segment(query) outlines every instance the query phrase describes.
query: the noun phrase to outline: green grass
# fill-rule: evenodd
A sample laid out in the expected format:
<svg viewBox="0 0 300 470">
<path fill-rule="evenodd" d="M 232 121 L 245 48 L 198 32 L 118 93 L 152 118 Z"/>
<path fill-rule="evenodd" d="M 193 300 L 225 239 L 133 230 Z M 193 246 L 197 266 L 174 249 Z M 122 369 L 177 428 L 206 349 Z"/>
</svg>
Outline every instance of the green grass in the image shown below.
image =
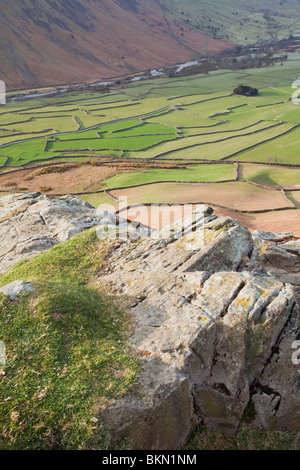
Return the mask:
<svg viewBox="0 0 300 470">
<path fill-rule="evenodd" d="M 19 142 L 28 140 L 34 140 L 40 137 L 41 138 L 47 135 L 49 135 L 53 133 L 54 132 L 49 130 L 48 132 L 44 132 L 33 134 L 21 134 L 17 133 L 16 135 L 11 136 L 3 137 L 0 139 L 1 145 L 6 145 L 10 144 L 15 145 L 15 142 Z M 0 154 L 2 154 L 1 149 L 0 147 Z"/>
<path fill-rule="evenodd" d="M 287 190 L 286 195 L 293 203 L 298 211 L 300 208 L 300 196 L 298 191 L 288 191 Z"/>
<path fill-rule="evenodd" d="M 0 144 L 10 144 L 0 148 L 0 160 L 3 164 L 15 166 L 27 164 L 32 161 L 68 156 L 77 158 L 79 152 L 99 156 L 109 150 L 123 152 L 123 156 L 138 159 L 159 157 L 166 158 L 217 160 L 231 157 L 236 160 L 259 162 L 281 159 L 283 163 L 299 164 L 297 131 L 280 136 L 281 131 L 288 130 L 290 125 L 300 124 L 299 106 L 295 106 L 290 100 L 292 91 L 291 85 L 298 72 L 299 54 L 290 54 L 283 66 L 277 65 L 263 69 L 252 69 L 240 71 L 220 70 L 196 76 L 149 80 L 129 85 L 126 89 L 104 94 L 93 92 L 68 94 L 63 96 L 10 104 L 0 109 Z M 232 96 L 233 87 L 241 83 L 262 87 L 257 97 Z M 43 151 L 48 134 L 56 134 L 57 142 L 48 143 L 48 149 L 55 150 L 55 154 Z M 182 138 L 174 139 L 177 131 Z M 14 143 L 23 138 L 25 143 Z M 274 127 L 275 123 L 282 123 L 282 126 Z M 38 135 L 45 138 L 37 139 Z"/>
<path fill-rule="evenodd" d="M 135 127 L 118 131 L 114 131 L 113 136 L 115 138 L 121 138 L 133 136 L 159 135 L 174 134 L 178 132 L 175 128 L 166 125 L 147 123 Z M 101 135 L 104 138 L 110 138 L 112 137 L 110 133 L 106 133 Z M 101 127 L 100 130 L 101 133 Z"/>
<path fill-rule="evenodd" d="M 242 423 L 236 435 L 232 436 L 218 434 L 213 432 L 202 426 L 195 430 L 185 446 L 180 450 L 267 450 L 297 450 L 297 437 L 295 432 L 282 432 L 275 430 L 262 430 L 254 428 L 251 424 Z"/>
<path fill-rule="evenodd" d="M 78 126 L 72 118 L 73 117 L 57 117 L 37 118 L 27 123 L 23 123 L 12 126 L 18 131 L 25 133 L 32 132 L 42 132 L 50 129 L 54 133 L 59 132 L 70 131 L 74 131 L 78 130 Z"/>
<path fill-rule="evenodd" d="M 50 134 L 54 134 L 60 132 L 69 132 L 78 130 L 78 125 L 73 118 L 69 116 L 64 117 L 34 118 L 27 122 L 23 122 L 18 124 L 13 124 L 9 126 L 18 134 L 16 136 L 4 137 L 0 134 L 0 145 L 2 145 L 17 141 L 24 140 L 33 139 L 40 136 L 45 136 Z"/>
<path fill-rule="evenodd" d="M 30 141 L 14 144 L 12 144 L 6 147 L 0 148 L 0 164 L 1 162 L 1 156 L 4 164 L 6 157 L 8 157 L 8 164 L 12 166 L 17 166 L 24 165 L 36 160 L 48 160 L 52 158 L 64 157 L 65 155 L 62 151 L 62 153 L 57 152 L 53 153 L 45 151 L 44 150 L 46 143 L 46 139 L 38 139 Z M 84 151 L 80 151 L 80 156 L 84 155 L 92 157 L 97 155 L 104 156 L 112 156 L 116 155 L 119 156 L 120 152 L 108 151 L 100 149 L 100 152 Z M 73 161 L 70 157 L 68 161 Z M 66 146 L 68 149 L 69 147 L 67 144 Z M 62 144 L 66 144 L 64 141 Z M 76 146 L 74 143 L 74 149 Z M 74 158 L 76 159 L 76 155 Z"/>
<path fill-rule="evenodd" d="M 173 126 L 176 126 L 181 128 L 198 127 L 208 128 L 217 126 L 221 121 L 222 123 L 222 118 L 214 119 L 203 118 L 194 115 L 187 111 L 179 110 L 173 110 L 169 112 L 160 116 L 153 117 L 146 120 L 149 122 L 155 122 Z"/>
<path fill-rule="evenodd" d="M 222 164 L 210 165 L 203 164 L 183 169 L 147 169 L 146 171 L 135 173 L 126 173 L 117 175 L 105 180 L 105 189 L 119 188 L 152 183 L 157 182 L 171 181 L 178 182 L 210 182 L 227 180 L 232 179 L 234 180 L 236 175 L 236 169 L 235 165 Z"/>
<path fill-rule="evenodd" d="M 103 125 L 91 130 L 75 133 L 56 136 L 58 140 L 63 141 L 90 139 L 96 138 L 115 139 L 134 136 L 159 135 L 172 134 L 176 134 L 177 130 L 175 128 L 165 125 L 160 124 L 144 123 L 138 120 L 125 120 L 115 124 Z"/>
<path fill-rule="evenodd" d="M 195 104 L 197 103 L 206 101 L 212 99 L 220 98 L 226 96 L 231 96 L 232 93 L 228 91 L 227 93 L 223 91 L 221 91 L 217 93 L 216 92 L 212 94 L 213 93 L 197 94 L 189 94 L 181 96 L 176 96 L 176 101 L 182 105 L 186 105 L 186 106 Z"/>
<path fill-rule="evenodd" d="M 240 153 L 239 155 L 232 158 L 233 160 L 258 162 L 275 163 L 300 164 L 299 150 L 300 142 L 300 128 L 298 127 L 285 135 L 279 136 L 268 142 L 260 144 L 253 148 Z"/>
<path fill-rule="evenodd" d="M 30 119 L 27 118 L 21 115 L 15 114 L 17 113 L 11 112 L 13 113 L 1 114 L 0 115 L 0 126 L 9 127 L 13 126 L 15 124 L 22 122 L 30 122 Z"/>
<path fill-rule="evenodd" d="M 124 129 L 129 129 L 134 128 L 142 124 L 143 120 L 133 119 L 126 119 L 128 120 L 118 121 L 120 122 L 111 123 L 101 126 L 100 130 L 98 131 L 111 133 L 126 130 Z"/>
<path fill-rule="evenodd" d="M 138 104 L 138 102 L 136 101 L 114 101 L 110 103 L 96 103 L 92 105 L 84 106 L 82 106 L 82 109 L 91 112 L 110 110 L 110 109 L 119 108 L 130 106 Z"/>
<path fill-rule="evenodd" d="M 266 185 L 275 186 L 280 186 L 286 188 L 300 187 L 300 169 L 294 168 L 291 169 L 279 167 L 272 167 L 256 165 L 241 164 L 241 172 L 243 179 Z"/>
<path fill-rule="evenodd" d="M 34 283 L 37 292 L 23 296 L 13 303 L 4 296 L 0 296 L 0 337 L 6 344 L 7 362 L 0 377 L 0 449 L 75 449 L 104 448 L 104 432 L 100 411 L 114 399 L 126 393 L 134 383 L 138 368 L 138 362 L 133 356 L 127 342 L 129 319 L 124 313 L 93 280 L 103 265 L 103 260 L 107 255 L 107 246 L 99 241 L 94 230 L 90 230 L 32 259 L 20 262 L 0 278 L 0 285 L 19 279 L 25 279 Z M 92 418 L 98 418 L 98 422 L 94 423 Z"/>
<path fill-rule="evenodd" d="M 88 149 L 90 148 L 96 150 L 124 150 L 128 151 L 141 150 L 154 146 L 162 142 L 176 139 L 175 135 L 170 134 L 166 135 L 142 136 L 138 138 L 134 137 L 114 138 L 97 139 L 70 141 L 66 141 L 56 142 L 48 141 L 47 146 L 47 150 L 62 151 L 73 149 Z"/>
<path fill-rule="evenodd" d="M 96 129 L 89 130 L 76 133 L 66 134 L 56 136 L 56 140 L 61 141 L 69 141 L 88 139 L 94 139 L 99 138 L 98 131 L 99 133 L 100 128 L 96 128 Z"/>
<path fill-rule="evenodd" d="M 245 135 L 248 133 L 257 132 L 255 131 L 270 128 L 278 123 L 271 121 L 262 121 L 256 123 L 245 126 L 238 129 L 234 129 L 232 123 L 228 122 L 221 123 L 220 125 L 211 129 L 209 128 L 204 129 L 194 128 L 185 128 L 182 132 L 182 136 L 190 136 L 201 135 L 205 139 L 214 139 L 215 137 L 215 142 L 223 139 L 227 137 L 233 137 L 237 135 Z"/>
<path fill-rule="evenodd" d="M 106 122 L 108 117 L 104 116 L 94 116 L 84 111 L 78 111 L 78 110 L 73 112 L 74 117 L 76 117 L 78 121 L 82 122 L 82 128 L 86 128 L 101 124 Z"/>
<path fill-rule="evenodd" d="M 37 139 L 30 141 L 26 142 L 17 144 L 12 144 L 6 147 L 0 148 L 0 154 L 6 157 L 9 157 L 9 164 L 18 166 L 28 162 L 36 159 L 40 157 L 40 155 L 44 153 L 44 148 L 46 143 L 46 139 Z"/>
<path fill-rule="evenodd" d="M 93 193 L 95 194 L 90 194 L 83 196 L 80 198 L 90 203 L 93 207 L 97 208 L 101 205 L 107 205 L 105 206 L 112 205 L 113 203 L 113 201 L 103 193 Z M 108 210 L 110 209 L 105 209 Z"/>
<path fill-rule="evenodd" d="M 194 159 L 215 160 L 219 160 L 230 157 L 233 160 L 243 160 L 241 152 L 246 149 L 255 145 L 258 145 L 265 141 L 277 138 L 282 134 L 289 132 L 292 126 L 288 124 L 282 124 L 270 129 L 258 131 L 254 134 L 243 135 L 241 138 L 236 137 L 222 142 L 218 146 L 213 143 L 198 145 L 195 143 L 192 148 L 170 151 L 162 157 L 165 159 L 172 159 L 176 158 L 183 159 Z M 265 161 L 263 155 L 256 152 L 256 161 Z"/>
</svg>

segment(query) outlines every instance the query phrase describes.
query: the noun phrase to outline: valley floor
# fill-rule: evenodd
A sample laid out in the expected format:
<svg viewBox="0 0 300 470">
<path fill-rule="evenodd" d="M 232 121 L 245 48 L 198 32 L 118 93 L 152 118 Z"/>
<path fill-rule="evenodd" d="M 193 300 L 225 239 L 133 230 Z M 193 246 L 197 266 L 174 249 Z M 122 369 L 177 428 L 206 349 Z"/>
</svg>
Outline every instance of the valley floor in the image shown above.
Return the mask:
<svg viewBox="0 0 300 470">
<path fill-rule="evenodd" d="M 126 197 L 128 206 L 135 204 L 187 204 L 204 203 L 212 205 L 218 213 L 233 216 L 253 229 L 280 231 L 291 231 L 300 236 L 299 212 L 300 208 L 300 118 L 299 107 L 293 99 L 295 88 L 291 88 L 300 71 L 299 62 L 300 54 L 289 54 L 287 61 L 268 68 L 245 70 L 235 72 L 220 70 L 190 77 L 158 78 L 132 83 L 125 87 L 113 88 L 109 93 L 89 92 L 75 93 L 20 102 L 14 101 L 0 108 L 0 194 L 40 191 L 53 196 L 67 193 L 79 195 L 96 207 L 105 204 L 118 209 L 118 197 Z M 234 87 L 241 83 L 259 87 L 259 97 L 236 96 L 232 92 Z M 145 209 L 139 216 L 142 222 L 148 222 Z"/>
</svg>

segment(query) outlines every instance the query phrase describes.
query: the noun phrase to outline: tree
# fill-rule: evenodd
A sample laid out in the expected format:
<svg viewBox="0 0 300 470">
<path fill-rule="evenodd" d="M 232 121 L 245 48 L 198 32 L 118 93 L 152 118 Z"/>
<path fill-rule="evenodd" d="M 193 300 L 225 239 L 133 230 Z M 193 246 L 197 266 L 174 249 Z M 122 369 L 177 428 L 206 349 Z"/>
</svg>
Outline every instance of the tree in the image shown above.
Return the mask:
<svg viewBox="0 0 300 470">
<path fill-rule="evenodd" d="M 254 88 L 250 86 L 243 85 L 239 85 L 238 87 L 234 89 L 233 93 L 238 95 L 251 96 L 257 96 L 258 94 L 258 89 Z"/>
</svg>

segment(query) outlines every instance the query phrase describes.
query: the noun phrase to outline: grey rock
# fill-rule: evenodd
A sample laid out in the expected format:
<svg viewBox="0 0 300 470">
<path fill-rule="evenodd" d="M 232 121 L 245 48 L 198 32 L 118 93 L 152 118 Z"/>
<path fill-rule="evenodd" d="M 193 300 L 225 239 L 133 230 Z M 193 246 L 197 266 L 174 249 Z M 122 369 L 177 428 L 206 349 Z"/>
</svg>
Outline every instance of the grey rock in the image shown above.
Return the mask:
<svg viewBox="0 0 300 470">
<path fill-rule="evenodd" d="M 288 242 L 281 244 L 280 243 L 280 248 L 289 251 L 294 252 L 298 254 L 300 254 L 300 239 L 295 239 L 297 240 L 292 240 Z"/>
<path fill-rule="evenodd" d="M 300 286 L 300 273 L 286 273 L 280 275 L 280 279 L 282 282 L 289 283 L 295 286 Z"/>
<path fill-rule="evenodd" d="M 254 421 L 261 427 L 268 428 L 270 427 L 282 430 L 300 430 L 300 389 L 299 385 L 300 373 L 299 364 L 293 363 L 292 358 L 294 352 L 295 354 L 294 342 L 299 339 L 299 306 L 295 304 L 284 325 L 284 327 L 275 344 L 261 375 L 256 383 L 252 399 L 256 416 Z"/>
<path fill-rule="evenodd" d="M 66 196 L 59 198 L 50 198 L 40 193 L 31 194 L 17 194 L 6 196 L 0 198 L 0 236 L 1 240 L 0 253 L 0 274 L 4 272 L 17 261 L 34 255 L 50 248 L 56 244 L 67 240 L 86 229 L 103 223 L 104 217 L 112 223 L 118 223 L 118 218 L 113 214 L 106 212 L 101 213 L 77 196 Z"/>
<path fill-rule="evenodd" d="M 276 232 L 268 232 L 260 230 L 256 230 L 252 232 L 253 237 L 257 237 L 263 240 L 270 241 L 279 241 L 286 238 L 293 238 L 293 234 L 290 232 L 274 233 Z"/>
<path fill-rule="evenodd" d="M 9 297 L 11 300 L 15 300 L 19 295 L 35 291 L 35 289 L 34 285 L 30 283 L 23 280 L 18 280 L 4 286 L 4 287 L 0 288 L 0 293 L 1 293 Z"/>
<path fill-rule="evenodd" d="M 281 268 L 285 268 L 290 267 L 295 265 L 298 259 L 299 258 L 295 255 L 283 249 L 282 249 L 278 246 L 271 246 L 266 250 L 264 254 L 267 259 L 268 262 L 273 266 L 280 269 Z"/>
<path fill-rule="evenodd" d="M 274 268 L 272 277 L 264 273 L 260 250 L 265 248 L 265 241 L 256 239 L 255 248 L 249 231 L 230 218 L 201 219 L 196 213 L 196 222 L 187 221 L 180 237 L 177 229 L 168 234 L 165 230 L 148 239 L 118 249 L 111 256 L 111 273 L 102 279 L 123 294 L 137 297 L 132 308 L 136 326 L 130 340 L 140 356 L 149 358 L 151 365 L 150 377 L 156 376 L 155 369 L 174 371 L 171 387 L 166 379 L 166 388 L 179 395 L 186 408 L 192 394 L 193 418 L 188 412 L 188 421 L 201 421 L 216 432 L 235 433 L 245 410 L 251 400 L 259 396 L 255 385 L 260 384 L 265 391 L 271 386 L 271 376 L 267 371 L 277 345 L 288 337 L 287 327 L 292 317 L 299 322 L 299 314 L 292 285 L 281 282 L 277 276 L 287 276 L 287 271 Z M 120 437 L 122 433 L 128 434 L 144 448 L 163 449 L 166 444 L 144 406 L 154 389 L 145 384 L 148 363 L 146 360 L 139 383 L 134 392 L 107 410 L 109 429 L 120 430 L 115 437 Z M 278 428 L 287 422 L 287 416 L 293 406 L 297 410 L 300 403 L 296 376 L 294 372 L 287 382 L 292 385 L 290 397 L 286 392 L 283 412 L 285 418 L 277 417 Z M 258 425 L 269 426 L 268 410 L 270 399 L 264 402 L 262 397 L 256 404 Z M 288 373 L 288 361 L 292 358 L 287 354 L 286 359 L 277 365 L 278 382 L 272 384 L 275 396 L 283 395 L 279 381 L 280 376 Z M 137 434 L 132 430 L 141 416 L 147 416 L 147 439 L 141 443 Z M 280 256 L 295 268 L 296 259 L 279 248 Z M 298 429 L 299 418 L 290 421 L 289 429 Z M 162 412 L 165 395 L 160 393 L 157 399 Z M 187 422 L 183 434 L 173 442 L 185 442 Z M 168 428 L 167 420 L 155 414 L 162 426 Z M 181 417 L 184 412 L 178 401 L 175 408 Z M 183 392 L 181 377 L 187 378 L 188 385 Z M 155 435 L 160 437 L 155 441 L 151 437 Z M 112 430 L 109 438 L 115 438 Z M 295 326 L 295 335 L 300 329 Z M 204 227 L 203 233 L 196 233 Z M 143 408 L 146 414 L 139 414 Z M 275 413 L 280 409 L 276 404 Z M 249 272 L 249 267 L 257 273 Z M 196 226 L 195 231 L 189 229 Z"/>
<path fill-rule="evenodd" d="M 193 402 L 190 382 L 187 377 L 176 374 L 173 368 L 154 358 L 147 359 L 142 358 L 142 369 L 139 376 L 139 382 L 130 397 L 125 397 L 117 401 L 115 405 L 106 409 L 103 414 L 107 431 L 107 440 L 112 441 L 117 441 L 125 435 L 129 445 L 138 450 L 142 449 L 153 450 L 157 449 L 172 450 L 180 446 L 183 439 L 187 438 L 192 424 L 193 414 Z"/>
<path fill-rule="evenodd" d="M 184 273 L 185 278 L 186 280 L 190 285 L 199 286 L 203 285 L 204 283 L 211 275 L 212 274 L 207 271 L 199 271 L 195 272 L 188 272 Z"/>
</svg>

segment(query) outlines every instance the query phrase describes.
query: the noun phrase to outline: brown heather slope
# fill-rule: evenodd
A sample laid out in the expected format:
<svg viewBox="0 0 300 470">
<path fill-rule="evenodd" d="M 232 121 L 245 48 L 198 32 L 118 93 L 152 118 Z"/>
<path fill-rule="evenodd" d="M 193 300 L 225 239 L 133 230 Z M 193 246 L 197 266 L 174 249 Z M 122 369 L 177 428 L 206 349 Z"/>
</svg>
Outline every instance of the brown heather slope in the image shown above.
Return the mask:
<svg viewBox="0 0 300 470">
<path fill-rule="evenodd" d="M 158 1 L 153 0 L 15 0 L 0 0 L 0 79 L 5 81 L 8 89 L 23 88 L 71 83 L 80 83 L 87 80 L 91 81 L 189 60 L 199 53 L 205 53 L 209 50 L 220 50 L 230 47 L 228 43 L 213 39 L 180 23 L 166 18 Z"/>
</svg>

